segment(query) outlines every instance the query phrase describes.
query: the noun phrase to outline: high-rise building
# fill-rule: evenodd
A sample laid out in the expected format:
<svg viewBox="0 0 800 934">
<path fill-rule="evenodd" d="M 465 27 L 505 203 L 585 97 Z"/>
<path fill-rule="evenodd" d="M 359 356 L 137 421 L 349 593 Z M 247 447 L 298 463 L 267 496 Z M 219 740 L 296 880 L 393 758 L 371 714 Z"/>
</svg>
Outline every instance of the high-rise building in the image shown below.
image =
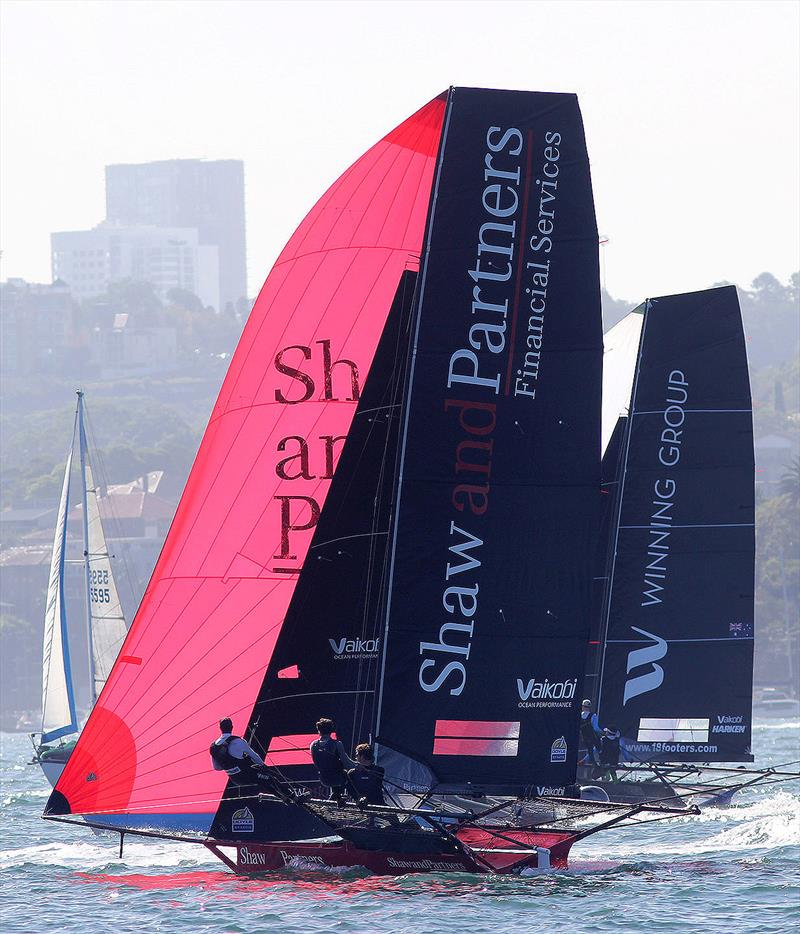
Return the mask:
<svg viewBox="0 0 800 934">
<path fill-rule="evenodd" d="M 150 282 L 161 299 L 166 299 L 171 288 L 187 290 L 198 296 L 205 305 L 220 308 L 218 254 L 217 246 L 198 244 L 198 232 L 193 228 L 131 226 L 103 223 L 90 230 L 51 233 L 52 271 L 53 279 L 67 283 L 75 297 L 80 300 L 106 293 L 110 282 L 131 279 Z"/>
<path fill-rule="evenodd" d="M 219 160 L 181 159 L 138 164 L 121 164 L 106 166 L 106 212 L 108 221 L 125 225 L 152 225 L 158 227 L 196 228 L 200 245 L 209 245 L 218 247 L 220 311 L 247 295 L 246 278 L 244 185 L 243 163 L 238 160 Z"/>
</svg>

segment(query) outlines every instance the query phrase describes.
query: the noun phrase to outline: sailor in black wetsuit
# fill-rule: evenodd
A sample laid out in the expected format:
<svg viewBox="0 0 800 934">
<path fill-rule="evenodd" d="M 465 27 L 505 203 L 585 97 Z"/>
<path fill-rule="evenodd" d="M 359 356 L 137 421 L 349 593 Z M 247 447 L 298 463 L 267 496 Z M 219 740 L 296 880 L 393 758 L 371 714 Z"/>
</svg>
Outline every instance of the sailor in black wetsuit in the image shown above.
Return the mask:
<svg viewBox="0 0 800 934">
<path fill-rule="evenodd" d="M 602 733 L 598 720 L 597 714 L 592 712 L 592 704 L 590 699 L 584 699 L 581 704 L 580 738 L 579 765 L 595 765 L 598 761 L 598 755 Z"/>
<path fill-rule="evenodd" d="M 359 803 L 378 805 L 385 805 L 383 793 L 383 785 L 384 769 L 374 764 L 374 758 L 371 746 L 365 742 L 356 746 L 356 767 L 348 771 L 347 775 L 349 788 Z"/>
<path fill-rule="evenodd" d="M 615 768 L 619 765 L 620 754 L 621 752 L 620 732 L 615 726 L 604 728 L 600 742 L 600 769 L 605 770 L 611 782 L 617 780 Z"/>
<path fill-rule="evenodd" d="M 356 764 L 347 754 L 342 743 L 337 739 L 333 739 L 331 735 L 335 729 L 335 723 L 330 719 L 322 718 L 315 724 L 320 737 L 310 744 L 310 750 L 313 762 L 318 771 L 321 782 L 329 799 L 338 801 L 342 801 L 347 781 L 346 769 L 356 768 Z"/>
<path fill-rule="evenodd" d="M 233 727 L 231 718 L 223 718 L 219 724 L 221 735 L 211 746 L 209 750 L 214 770 L 227 772 L 232 784 L 239 788 L 256 785 L 262 776 L 266 777 L 267 771 L 264 761 L 243 739 L 232 733 Z"/>
</svg>

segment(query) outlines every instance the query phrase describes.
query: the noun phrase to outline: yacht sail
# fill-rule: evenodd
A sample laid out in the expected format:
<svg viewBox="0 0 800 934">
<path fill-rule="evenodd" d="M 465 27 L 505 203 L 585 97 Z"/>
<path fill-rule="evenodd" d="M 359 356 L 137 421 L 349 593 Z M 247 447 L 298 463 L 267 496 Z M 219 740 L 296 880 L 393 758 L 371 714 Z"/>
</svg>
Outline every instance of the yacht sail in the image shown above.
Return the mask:
<svg viewBox="0 0 800 934">
<path fill-rule="evenodd" d="M 313 618 L 292 601 L 304 570 L 331 563 L 327 547 L 310 553 L 315 528 L 342 511 L 326 509 L 327 498 L 401 280 L 417 270 L 446 101 L 436 98 L 373 146 L 336 181 L 305 218 L 280 255 L 251 312 L 209 422 L 165 545 L 119 656 L 73 756 L 56 789 L 52 807 L 77 813 L 102 814 L 126 826 L 199 827 L 208 830 L 225 789 L 224 776 L 209 769 L 208 748 L 221 715 L 230 715 L 240 735 L 263 707 L 257 704 L 264 684 L 279 674 L 270 667 L 284 624 L 294 620 L 305 657 L 290 656 L 284 676 L 299 666 L 298 678 L 282 677 L 278 686 L 309 695 L 308 677 L 327 665 L 328 638 L 338 642 L 354 621 L 336 608 L 349 589 L 334 586 Z M 296 717 L 302 726 L 263 715 L 257 728 L 277 735 L 271 748 L 285 751 L 314 725 L 314 704 Z M 352 538 L 336 549 L 350 553 L 367 539 Z M 376 413 L 365 413 L 363 424 L 381 424 Z"/>
<path fill-rule="evenodd" d="M 751 400 L 743 330 L 735 287 L 725 287 L 652 299 L 645 305 L 630 410 L 621 446 L 615 516 L 610 535 L 609 576 L 599 698 L 600 723 L 619 727 L 631 761 L 710 762 L 750 762 L 754 617 L 754 467 Z"/>
<path fill-rule="evenodd" d="M 77 415 L 72 440 L 67 458 L 56 523 L 51 562 L 44 625 L 41 742 L 46 743 L 77 732 L 78 728 L 72 679 L 64 591 L 64 572 L 66 557 L 67 516 L 69 510 L 72 457 L 77 424 Z"/>
<path fill-rule="evenodd" d="M 84 527 L 86 586 L 87 628 L 89 645 L 91 702 L 96 701 L 106 681 L 126 635 L 127 630 L 108 549 L 100 513 L 99 489 L 96 487 L 90 459 L 83 416 L 83 394 L 79 392 L 79 436 L 82 482 L 82 516 Z"/>
<path fill-rule="evenodd" d="M 51 784 L 55 785 L 75 745 L 75 739 L 65 744 L 64 737 L 77 734 L 79 729 L 75 706 L 75 685 L 70 663 L 69 630 L 64 595 L 64 579 L 67 545 L 67 519 L 71 501 L 72 469 L 74 452 L 77 441 L 80 469 L 80 487 L 83 534 L 81 563 L 84 567 L 86 636 L 89 679 L 88 704 L 93 705 L 109 673 L 126 633 L 126 626 L 120 603 L 99 510 L 98 490 L 94 486 L 86 435 L 83 393 L 79 391 L 72 438 L 67 459 L 55 535 L 45 617 L 43 662 L 43 720 L 41 734 L 33 734 L 35 757 Z M 59 740 L 58 745 L 48 745 L 55 740 Z"/>
</svg>

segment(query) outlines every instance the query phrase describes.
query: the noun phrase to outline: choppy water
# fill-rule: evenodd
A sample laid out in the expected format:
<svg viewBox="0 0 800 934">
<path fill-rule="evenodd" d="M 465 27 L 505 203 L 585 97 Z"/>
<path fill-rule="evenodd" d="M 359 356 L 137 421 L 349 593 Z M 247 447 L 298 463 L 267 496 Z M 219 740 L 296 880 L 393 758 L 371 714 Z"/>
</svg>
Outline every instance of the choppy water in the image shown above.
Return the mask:
<svg viewBox="0 0 800 934">
<path fill-rule="evenodd" d="M 18 934 L 119 932 L 217 932 L 221 934 L 363 932 L 524 934 L 534 931 L 587 934 L 636 931 L 717 934 L 776 934 L 800 929 L 800 783 L 743 792 L 737 807 L 708 810 L 699 817 L 600 834 L 574 847 L 571 870 L 528 878 L 472 876 L 416 875 L 392 878 L 368 877 L 359 872 L 286 871 L 266 879 L 237 879 L 201 847 L 127 838 L 121 860 L 116 839 L 95 837 L 81 830 L 40 820 L 49 787 L 37 768 L 26 766 L 31 751 L 25 736 L 0 735 L 0 931 Z M 800 721 L 762 722 L 754 732 L 759 765 L 772 765 L 800 758 Z"/>
</svg>

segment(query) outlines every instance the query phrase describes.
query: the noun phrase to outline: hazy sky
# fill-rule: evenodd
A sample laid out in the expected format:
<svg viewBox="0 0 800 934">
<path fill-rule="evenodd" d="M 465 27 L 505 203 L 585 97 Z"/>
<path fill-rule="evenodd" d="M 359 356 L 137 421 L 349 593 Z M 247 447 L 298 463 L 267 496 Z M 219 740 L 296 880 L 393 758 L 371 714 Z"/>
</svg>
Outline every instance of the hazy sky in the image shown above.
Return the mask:
<svg viewBox="0 0 800 934">
<path fill-rule="evenodd" d="M 766 269 L 785 279 L 800 266 L 798 234 L 800 156 L 798 39 L 800 6 L 795 2 L 466 2 L 176 2 L 2 2 L 2 56 L 0 158 L 2 275 L 50 282 L 49 232 L 92 227 L 104 217 L 104 165 L 180 157 L 239 158 L 245 161 L 249 286 L 254 295 L 283 244 L 317 197 L 364 149 L 449 84 L 578 92 L 585 122 L 600 232 L 611 239 L 605 250 L 606 285 L 613 295 L 633 299 L 703 287 L 724 279 L 745 285 Z"/>
</svg>

